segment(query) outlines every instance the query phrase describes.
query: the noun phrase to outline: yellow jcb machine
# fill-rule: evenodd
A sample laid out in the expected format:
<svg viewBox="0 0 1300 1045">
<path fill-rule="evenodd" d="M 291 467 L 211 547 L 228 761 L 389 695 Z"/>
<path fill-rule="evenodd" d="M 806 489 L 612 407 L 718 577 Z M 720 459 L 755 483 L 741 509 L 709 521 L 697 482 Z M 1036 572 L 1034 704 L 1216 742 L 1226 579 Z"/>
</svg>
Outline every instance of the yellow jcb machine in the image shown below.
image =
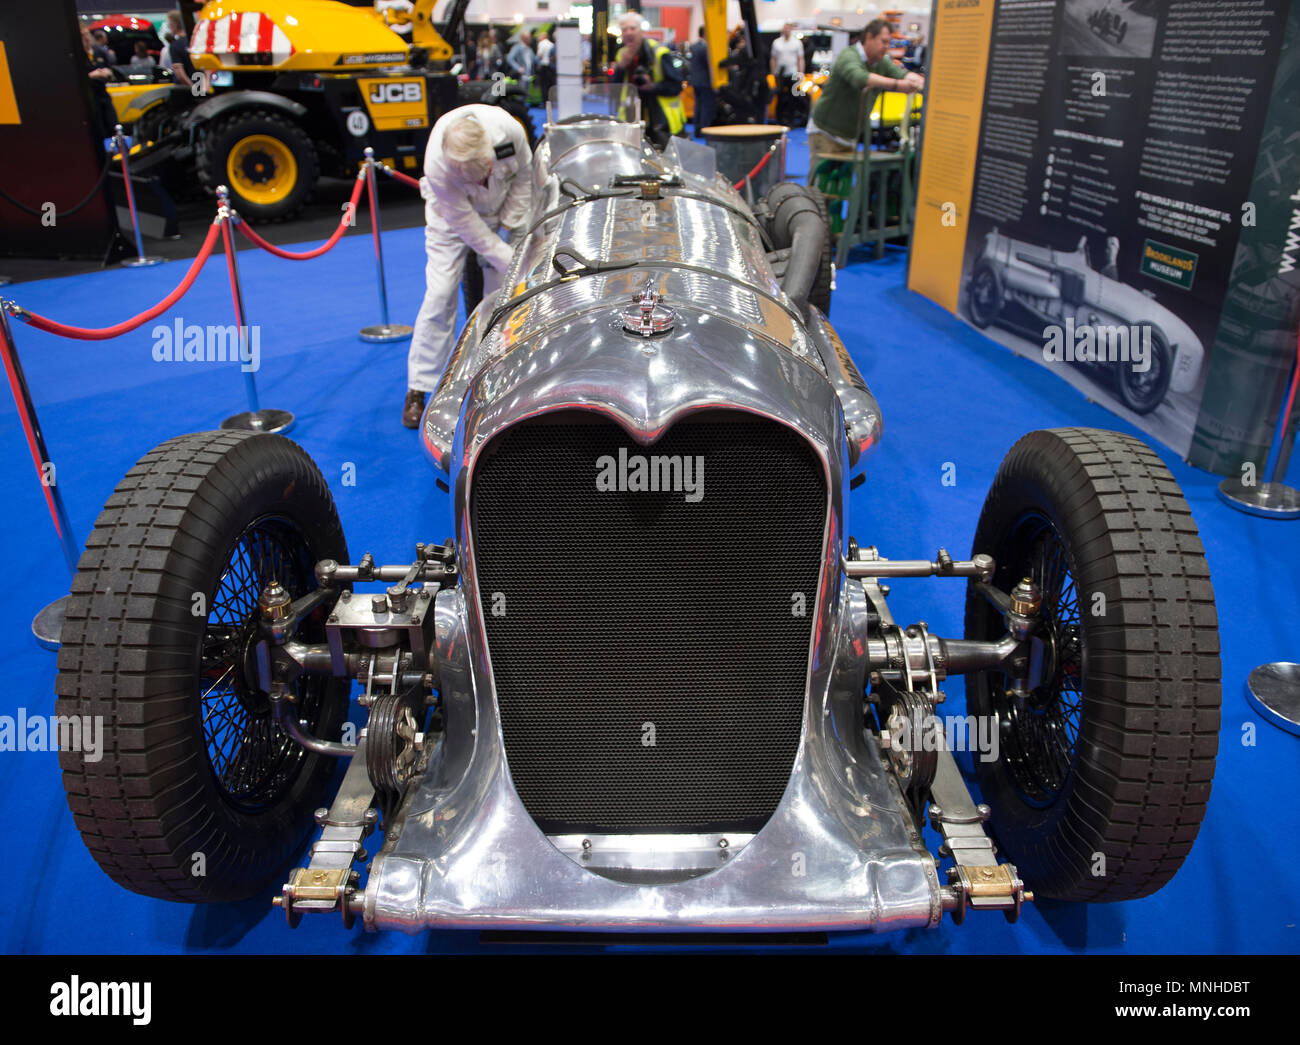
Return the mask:
<svg viewBox="0 0 1300 1045">
<path fill-rule="evenodd" d="M 283 220 L 302 208 L 320 174 L 351 176 L 369 145 L 378 157 L 406 172 L 418 172 L 430 129 L 438 117 L 457 105 L 457 80 L 448 68 L 469 0 L 451 0 L 443 24 L 432 23 L 434 0 L 417 0 L 412 11 L 382 12 L 328 0 L 216 0 L 199 8 L 189 35 L 194 72 L 189 85 L 122 85 L 109 88 L 122 123 L 131 127 L 143 160 L 176 161 L 186 177 L 210 188 L 227 184 L 239 213 L 251 221 Z M 410 42 L 394 30 L 402 24 L 410 27 Z M 187 16 L 197 4 L 182 5 Z"/>
</svg>

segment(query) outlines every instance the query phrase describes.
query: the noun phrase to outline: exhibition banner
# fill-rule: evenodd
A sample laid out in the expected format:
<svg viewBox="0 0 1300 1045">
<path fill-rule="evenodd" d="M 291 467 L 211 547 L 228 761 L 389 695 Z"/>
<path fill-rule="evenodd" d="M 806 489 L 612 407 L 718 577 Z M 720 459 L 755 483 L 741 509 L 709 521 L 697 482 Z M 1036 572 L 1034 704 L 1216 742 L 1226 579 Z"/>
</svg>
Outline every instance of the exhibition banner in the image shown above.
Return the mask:
<svg viewBox="0 0 1300 1045">
<path fill-rule="evenodd" d="M 1052 372 L 1205 469 L 1232 475 L 1249 463 L 1261 474 L 1300 323 L 1300 287 L 1295 270 L 1300 234 L 1300 85 L 1296 14 L 1288 0 L 936 0 L 917 209 L 908 285 Z"/>
</svg>

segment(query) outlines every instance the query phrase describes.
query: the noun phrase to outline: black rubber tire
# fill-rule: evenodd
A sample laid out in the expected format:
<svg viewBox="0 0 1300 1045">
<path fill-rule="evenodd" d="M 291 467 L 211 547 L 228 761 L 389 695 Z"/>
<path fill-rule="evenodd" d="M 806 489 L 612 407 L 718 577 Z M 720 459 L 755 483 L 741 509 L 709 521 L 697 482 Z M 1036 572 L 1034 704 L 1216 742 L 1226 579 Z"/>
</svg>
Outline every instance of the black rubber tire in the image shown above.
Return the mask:
<svg viewBox="0 0 1300 1045">
<path fill-rule="evenodd" d="M 975 760 L 996 841 L 1029 887 L 1042 896 L 1067 900 L 1116 901 L 1139 898 L 1158 890 L 1174 875 L 1190 851 L 1207 807 L 1218 747 L 1221 695 L 1218 623 L 1213 590 L 1201 542 L 1189 508 L 1173 476 L 1148 445 L 1124 435 L 1084 428 L 1031 432 L 1016 443 L 1000 466 L 981 515 L 973 548 L 996 557 L 995 585 L 1005 591 L 1031 570 L 1016 535 L 1045 520 L 1070 572 L 1078 610 L 1077 649 L 1057 659 L 1078 670 L 1077 732 L 1071 750 L 1060 759 L 1059 785 L 1030 796 L 1022 785 L 1026 766 L 1005 734 L 996 761 Z M 1010 704 L 1002 695 L 1003 675 L 981 671 L 967 676 L 967 713 L 985 717 Z M 971 585 L 966 596 L 966 634 L 970 639 L 996 639 L 1006 631 L 1003 619 Z M 1063 616 L 1044 599 L 1044 617 Z"/>
<path fill-rule="evenodd" d="M 239 109 L 216 120 L 205 128 L 195 151 L 198 179 L 214 192 L 218 185 L 227 185 L 235 208 L 243 218 L 253 223 L 287 220 L 297 214 L 310 198 L 319 174 L 319 165 L 312 141 L 305 131 L 286 116 L 268 109 Z M 227 176 L 227 160 L 231 151 L 240 140 L 252 134 L 263 134 L 277 139 L 292 153 L 297 167 L 297 176 L 293 185 L 282 198 L 271 204 L 256 203 L 242 196 Z"/>
<path fill-rule="evenodd" d="M 966 305 L 968 314 L 973 324 L 978 328 L 983 329 L 996 320 L 1002 309 L 1005 300 L 1003 283 L 996 267 L 988 261 L 980 261 L 973 271 L 968 285 Z M 986 303 L 982 302 L 982 294 L 977 294 L 985 280 L 989 282 L 991 302 Z"/>
<path fill-rule="evenodd" d="M 163 137 L 168 125 L 175 123 L 166 101 L 156 104 L 147 109 L 135 122 L 131 131 L 133 138 L 141 144 L 150 143 L 155 143 Z"/>
<path fill-rule="evenodd" d="M 204 735 L 201 654 L 227 566 L 249 524 L 265 518 L 302 538 L 294 567 L 280 570 L 294 598 L 316 586 L 311 566 L 322 557 L 347 562 L 347 545 L 329 489 L 310 457 L 294 443 L 277 435 L 224 431 L 180 436 L 147 453 L 123 478 L 96 522 L 74 578 L 58 660 L 56 714 L 103 717 L 102 758 L 91 763 L 74 751 L 60 752 L 59 760 L 73 819 L 96 862 L 118 885 L 155 898 L 191 902 L 235 901 L 266 893 L 306 835 L 336 763 L 331 757 L 302 752 L 281 734 L 268 733 L 278 745 L 264 805 L 239 804 L 216 774 Z M 317 681 L 310 723 L 323 738 L 336 739 L 348 711 L 349 680 Z M 307 641 L 324 641 L 323 607 L 298 632 Z M 195 616 L 196 594 L 202 592 L 208 614 Z M 247 718 L 237 727 L 239 748 L 248 737 Z M 198 877 L 195 853 L 203 854 L 205 873 Z M 237 672 L 233 684 L 254 701 Z"/>
<path fill-rule="evenodd" d="M 1172 378 L 1174 360 L 1167 341 L 1161 333 L 1153 329 L 1151 333 L 1151 357 L 1149 361 L 1151 369 L 1158 368 L 1156 378 L 1149 383 L 1145 382 L 1148 374 L 1137 374 L 1130 363 L 1119 361 L 1114 364 L 1117 389 L 1121 402 L 1135 414 L 1144 415 L 1153 411 L 1165 398 Z"/>
</svg>

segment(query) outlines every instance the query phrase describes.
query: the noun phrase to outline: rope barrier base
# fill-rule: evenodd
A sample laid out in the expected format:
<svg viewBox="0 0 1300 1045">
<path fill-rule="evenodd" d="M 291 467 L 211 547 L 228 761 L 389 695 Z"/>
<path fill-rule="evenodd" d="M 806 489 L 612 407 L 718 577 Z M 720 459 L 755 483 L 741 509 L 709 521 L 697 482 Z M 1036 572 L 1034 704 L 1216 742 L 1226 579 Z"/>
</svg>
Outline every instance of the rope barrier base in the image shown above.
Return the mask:
<svg viewBox="0 0 1300 1045">
<path fill-rule="evenodd" d="M 138 256 L 124 259 L 120 263 L 122 267 L 134 268 L 137 267 L 149 267 L 163 263 L 166 259 L 155 256 Z"/>
<path fill-rule="evenodd" d="M 408 340 L 413 336 L 413 328 L 407 325 L 393 324 L 383 324 L 364 327 L 358 332 L 362 341 L 373 343 L 390 343 Z"/>
<path fill-rule="evenodd" d="M 60 648 L 62 631 L 70 596 L 63 596 L 41 609 L 33 619 L 31 627 L 32 633 L 38 644 L 46 650 L 56 651 Z"/>
<path fill-rule="evenodd" d="M 1300 736 L 1300 664 L 1292 662 L 1271 662 L 1256 667 L 1249 673 L 1247 682 L 1248 702 L 1268 721 L 1293 735 Z"/>
<path fill-rule="evenodd" d="M 227 418 L 221 422 L 220 429 L 237 430 L 284 434 L 291 430 L 295 423 L 295 417 L 291 412 L 275 409 L 264 409 L 254 412 L 243 412 Z"/>
<path fill-rule="evenodd" d="M 1218 497 L 1227 505 L 1240 511 L 1262 517 L 1277 519 L 1300 519 L 1300 491 L 1281 482 L 1263 482 L 1248 486 L 1243 484 L 1238 476 L 1222 480 L 1218 487 Z"/>
</svg>

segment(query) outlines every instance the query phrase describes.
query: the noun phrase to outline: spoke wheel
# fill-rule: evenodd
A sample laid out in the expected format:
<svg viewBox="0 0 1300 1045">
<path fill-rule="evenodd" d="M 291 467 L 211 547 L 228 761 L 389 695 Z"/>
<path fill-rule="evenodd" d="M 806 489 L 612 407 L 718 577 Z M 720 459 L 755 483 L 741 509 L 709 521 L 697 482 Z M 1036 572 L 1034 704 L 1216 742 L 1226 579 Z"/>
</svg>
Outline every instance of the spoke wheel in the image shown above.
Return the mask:
<svg viewBox="0 0 1300 1045">
<path fill-rule="evenodd" d="M 337 764 L 334 759 L 302 750 L 273 720 L 255 668 L 258 593 L 274 578 L 295 598 L 315 588 L 314 564 L 324 557 L 347 563 L 347 549 L 332 498 L 317 468 L 300 448 L 281 436 L 234 431 L 181 436 L 148 453 L 122 480 L 97 521 L 73 584 L 59 659 L 57 715 L 101 717 L 104 737 L 100 759 L 91 762 L 76 751 L 59 752 L 70 809 L 84 841 L 101 868 L 120 885 L 149 896 L 192 902 L 240 900 L 271 893 L 309 828 Z M 314 676 L 298 680 L 296 712 L 322 739 L 337 739 L 348 708 L 350 681 Z M 325 605 L 299 627 L 295 637 L 310 644 L 324 641 Z"/>
<path fill-rule="evenodd" d="M 1044 896 L 1074 900 L 1121 901 L 1153 893 L 1173 876 L 1191 849 L 1208 801 L 1217 753 L 1220 704 L 1219 640 L 1213 590 L 1192 515 L 1173 477 L 1150 448 L 1130 437 L 1085 428 L 1030 433 L 1013 447 L 998 471 L 981 515 L 972 551 L 993 554 L 997 565 L 993 584 L 1005 592 L 1026 576 L 1042 588 L 1042 669 L 1027 699 L 1010 698 L 1007 674 L 987 671 L 967 675 L 967 712 L 996 719 L 997 752 L 981 752 L 974 763 L 997 843 L 1029 887 Z M 998 640 L 1007 628 L 1001 615 L 972 584 L 967 595 L 966 636 L 980 641 Z"/>
<path fill-rule="evenodd" d="M 316 586 L 309 552 L 299 533 L 285 519 L 264 518 L 251 523 L 236 541 L 212 602 L 200 651 L 199 698 L 205 746 L 212 771 L 224 798 L 240 809 L 255 813 L 278 801 L 291 786 L 304 761 L 305 751 L 273 720 L 269 700 L 258 688 L 250 649 L 257 636 L 257 596 L 272 579 L 280 582 L 294 599 L 306 594 Z M 314 731 L 320 717 L 323 679 L 302 677 L 296 683 L 296 711 Z M 298 633 L 303 641 L 323 641 L 324 631 L 317 619 Z"/>
<path fill-rule="evenodd" d="M 1046 518 L 1035 512 L 1024 516 L 1013 529 L 1011 542 L 994 561 L 1013 564 L 1001 573 L 1010 579 L 1017 571 L 1037 584 L 1041 592 L 1045 675 L 1023 706 L 1007 694 L 1012 680 L 999 672 L 989 683 L 1009 777 L 1023 802 L 1043 808 L 1057 801 L 1064 790 L 1077 755 L 1085 654 L 1074 573 L 1060 535 Z"/>
</svg>

